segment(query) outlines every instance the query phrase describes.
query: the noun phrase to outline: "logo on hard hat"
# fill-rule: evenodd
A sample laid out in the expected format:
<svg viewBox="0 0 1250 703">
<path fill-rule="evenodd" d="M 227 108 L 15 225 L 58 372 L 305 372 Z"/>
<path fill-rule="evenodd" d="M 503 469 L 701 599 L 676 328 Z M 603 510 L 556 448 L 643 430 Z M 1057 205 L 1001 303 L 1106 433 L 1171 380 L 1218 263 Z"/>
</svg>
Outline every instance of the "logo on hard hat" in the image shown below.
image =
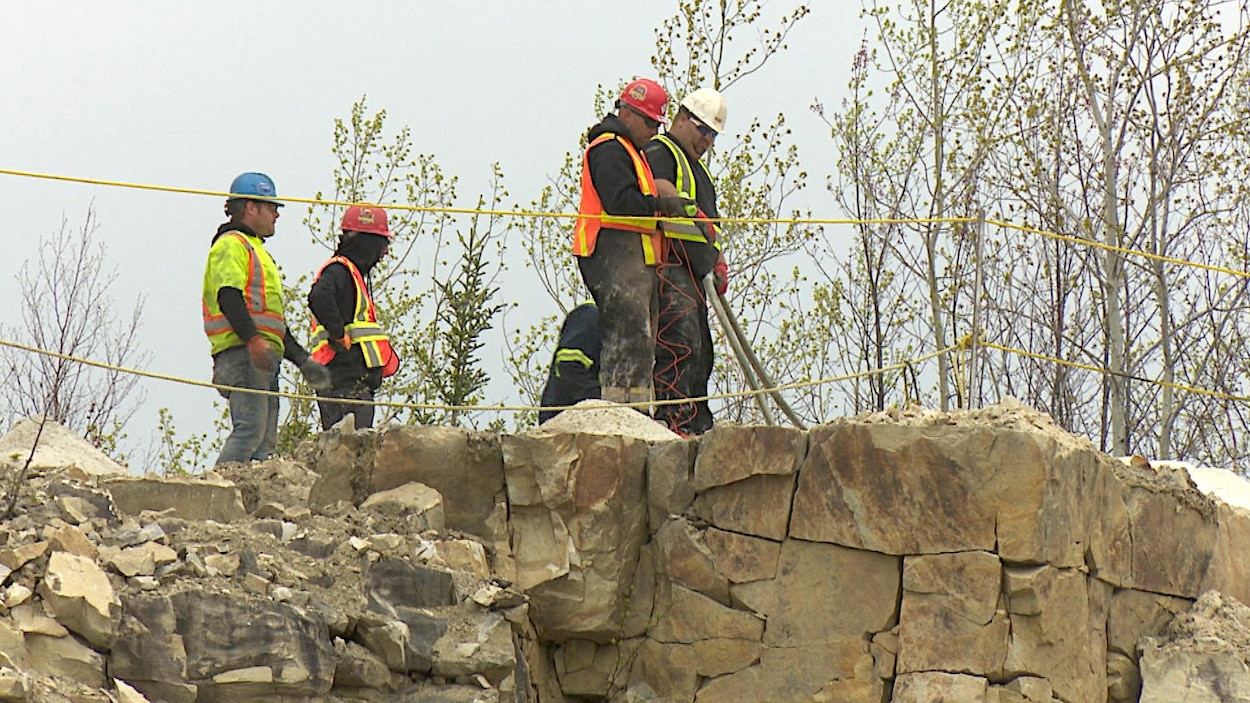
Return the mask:
<svg viewBox="0 0 1250 703">
<path fill-rule="evenodd" d="M 258 193 L 262 195 L 269 195 L 273 194 L 274 190 L 272 186 L 268 183 L 261 181 L 256 186 Z"/>
<path fill-rule="evenodd" d="M 637 83 L 629 89 L 629 95 L 633 100 L 641 102 L 645 98 L 647 91 L 647 87 L 641 83 Z"/>
<path fill-rule="evenodd" d="M 358 220 L 363 224 L 374 224 L 374 217 L 371 209 L 367 208 L 360 208 L 358 216 Z"/>
</svg>

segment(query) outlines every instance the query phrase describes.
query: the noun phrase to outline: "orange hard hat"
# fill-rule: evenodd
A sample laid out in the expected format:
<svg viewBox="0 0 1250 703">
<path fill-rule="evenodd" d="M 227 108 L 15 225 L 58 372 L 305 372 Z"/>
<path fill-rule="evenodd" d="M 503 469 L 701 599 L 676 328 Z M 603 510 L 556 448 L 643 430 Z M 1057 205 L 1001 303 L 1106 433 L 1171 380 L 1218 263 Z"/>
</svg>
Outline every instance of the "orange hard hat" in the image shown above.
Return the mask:
<svg viewBox="0 0 1250 703">
<path fill-rule="evenodd" d="M 668 98 L 666 91 L 654 80 L 642 78 L 633 80 L 625 86 L 620 97 L 620 102 L 629 105 L 646 116 L 662 124 L 667 124 L 666 115 L 666 109 Z"/>
<path fill-rule="evenodd" d="M 374 234 L 393 239 L 393 235 L 389 230 L 387 214 L 383 208 L 371 205 L 351 205 L 344 213 L 341 228 L 342 232 L 360 232 Z"/>
</svg>

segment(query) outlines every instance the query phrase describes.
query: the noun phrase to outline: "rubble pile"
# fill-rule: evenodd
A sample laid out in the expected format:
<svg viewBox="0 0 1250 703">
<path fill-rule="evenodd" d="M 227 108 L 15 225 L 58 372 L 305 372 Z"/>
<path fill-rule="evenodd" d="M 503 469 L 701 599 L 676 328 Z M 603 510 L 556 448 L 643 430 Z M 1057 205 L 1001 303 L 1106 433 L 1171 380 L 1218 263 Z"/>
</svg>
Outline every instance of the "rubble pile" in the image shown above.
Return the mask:
<svg viewBox="0 0 1250 703">
<path fill-rule="evenodd" d="M 75 466 L 72 451 L 48 452 L 20 484 L 16 511 L 0 524 L 0 701 L 406 701 L 518 703 L 622 702 L 1064 703 L 1234 699 L 1250 691 L 1250 584 L 1250 512 L 1202 495 L 1184 470 L 1143 460 L 1116 461 L 1015 402 L 971 412 L 948 414 L 912 409 L 845 419 L 808 430 L 723 424 L 701 438 L 678 439 L 631 410 L 597 406 L 587 410 L 614 424 L 590 433 L 574 419 L 517 437 L 443 427 L 334 428 L 289 457 L 187 477 L 136 476 Z M 0 461 L 0 487 L 9 491 L 20 466 Z"/>
<path fill-rule="evenodd" d="M 361 503 L 338 502 L 313 512 L 307 498 L 319 475 L 290 460 L 226 467 L 221 474 L 176 478 L 85 473 L 60 449 L 54 462 L 71 464 L 65 468 L 35 465 L 22 482 L 15 512 L 0 533 L 0 701 L 206 701 L 287 700 L 513 701 L 523 670 L 512 635 L 526 620 L 525 598 L 513 585 L 494 575 L 491 550 L 480 537 L 446 530 L 441 495 L 422 484 L 406 483 Z M 16 467 L 6 466 L 0 476 L 5 492 L 14 485 Z"/>
</svg>

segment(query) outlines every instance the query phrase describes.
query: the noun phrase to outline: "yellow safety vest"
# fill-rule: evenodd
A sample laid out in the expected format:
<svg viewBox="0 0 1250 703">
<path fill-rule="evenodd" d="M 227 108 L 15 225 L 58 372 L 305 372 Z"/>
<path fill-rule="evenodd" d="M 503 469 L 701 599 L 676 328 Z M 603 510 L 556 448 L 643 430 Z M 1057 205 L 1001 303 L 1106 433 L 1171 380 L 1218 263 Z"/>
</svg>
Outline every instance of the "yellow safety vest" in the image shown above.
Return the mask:
<svg viewBox="0 0 1250 703">
<path fill-rule="evenodd" d="M 641 191 L 644 195 L 656 195 L 655 180 L 645 159 L 628 139 L 612 133 L 603 133 L 589 144 L 584 155 L 581 182 L 581 198 L 577 223 L 575 228 L 572 249 L 575 256 L 584 257 L 593 254 L 600 229 L 604 227 L 613 229 L 640 232 L 646 265 L 653 266 L 659 261 L 663 245 L 663 235 L 657 230 L 657 217 L 619 216 L 607 214 L 591 178 L 588 161 L 589 150 L 602 143 L 615 139 L 624 146 L 632 161 Z"/>
<path fill-rule="evenodd" d="M 284 338 L 287 328 L 284 317 L 281 279 L 276 265 L 264 247 L 261 239 L 236 230 L 222 234 L 213 244 L 210 250 L 203 283 L 202 305 L 203 327 L 211 345 L 211 353 L 215 354 L 244 343 L 221 311 L 217 299 L 217 292 L 222 288 L 229 287 L 241 290 L 249 314 L 258 331 L 281 355 L 284 351 Z"/>
<path fill-rule="evenodd" d="M 683 149 L 666 134 L 659 134 L 652 139 L 665 145 L 673 155 L 675 162 L 676 189 L 681 196 L 697 201 L 697 184 L 691 163 Z M 666 237 L 704 243 L 708 243 L 703 229 L 696 224 L 695 218 L 675 218 L 658 222 Z M 702 161 L 695 161 L 708 177 L 711 181 L 711 177 Z M 712 243 L 719 251 L 721 247 L 718 235 Z M 712 226 L 715 232 L 719 233 L 719 228 L 713 223 L 704 223 Z M 700 210 L 699 214 L 706 218 L 706 214 Z"/>
<path fill-rule="evenodd" d="M 313 281 L 317 281 L 326 267 L 334 263 L 340 263 L 348 269 L 356 286 L 356 303 L 353 321 L 345 325 L 345 332 L 354 345 L 359 345 L 367 368 L 383 367 L 383 377 L 389 377 L 398 370 L 399 360 L 393 349 L 388 336 L 377 321 L 376 307 L 369 294 L 362 275 L 351 260 L 342 256 L 333 256 L 319 269 Z M 329 335 L 326 329 L 314 316 L 312 320 L 312 358 L 324 364 L 329 363 L 336 355 L 336 351 L 329 345 Z"/>
</svg>

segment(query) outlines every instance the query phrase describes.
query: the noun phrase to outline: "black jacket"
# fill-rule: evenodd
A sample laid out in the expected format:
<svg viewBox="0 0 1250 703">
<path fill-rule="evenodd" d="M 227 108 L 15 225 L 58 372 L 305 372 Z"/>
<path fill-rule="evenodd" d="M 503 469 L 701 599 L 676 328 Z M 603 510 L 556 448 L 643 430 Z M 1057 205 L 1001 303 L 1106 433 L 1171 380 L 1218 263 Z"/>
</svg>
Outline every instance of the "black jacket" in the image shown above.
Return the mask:
<svg viewBox="0 0 1250 703">
<path fill-rule="evenodd" d="M 542 395 L 540 405 L 544 407 L 570 406 L 587 399 L 600 397 L 599 366 L 602 345 L 598 321 L 598 309 L 592 301 L 580 305 L 569 312 L 563 324 L 556 351 Z M 581 351 L 592 363 L 590 367 L 576 361 L 560 361 L 559 356 L 562 349 Z M 559 412 L 543 410 L 539 414 L 539 422 L 546 422 Z"/>
<path fill-rule="evenodd" d="M 343 338 L 346 325 L 354 320 L 356 305 L 356 284 L 349 270 L 342 263 L 334 262 L 325 267 L 307 295 L 310 312 L 325 327 L 331 341 Z M 338 347 L 337 342 L 331 342 L 337 353 L 327 365 L 335 389 L 351 388 L 359 383 L 375 391 L 381 384 L 382 368 L 368 368 L 358 344 L 345 351 Z M 368 284 L 368 274 L 378 262 L 389 240 L 383 236 L 366 233 L 353 233 L 343 237 L 335 253 L 348 259 L 357 267 Z"/>
<path fill-rule="evenodd" d="M 720 257 L 719 251 L 710 243 L 701 243 L 679 239 L 681 246 L 669 247 L 668 258 L 670 262 L 689 266 L 692 272 L 700 279 L 711 271 Z M 698 161 L 686 155 L 693 172 L 697 205 L 704 214 L 713 219 L 719 218 L 715 185 L 707 171 Z M 658 180 L 666 180 L 676 185 L 677 163 L 672 151 L 659 139 L 652 139 L 644 148 L 644 153 L 652 169 L 653 176 Z M 674 143 L 680 147 L 680 142 L 672 137 Z"/>
<path fill-rule="evenodd" d="M 619 216 L 637 216 L 648 217 L 655 216 L 658 208 L 655 196 L 644 195 L 639 186 L 633 163 L 625 147 L 619 141 L 611 140 L 600 144 L 589 150 L 586 158 L 591 178 L 606 213 Z M 588 131 L 588 143 L 605 133 L 612 133 L 628 140 L 628 129 L 615 114 L 610 114 Z"/>
</svg>

